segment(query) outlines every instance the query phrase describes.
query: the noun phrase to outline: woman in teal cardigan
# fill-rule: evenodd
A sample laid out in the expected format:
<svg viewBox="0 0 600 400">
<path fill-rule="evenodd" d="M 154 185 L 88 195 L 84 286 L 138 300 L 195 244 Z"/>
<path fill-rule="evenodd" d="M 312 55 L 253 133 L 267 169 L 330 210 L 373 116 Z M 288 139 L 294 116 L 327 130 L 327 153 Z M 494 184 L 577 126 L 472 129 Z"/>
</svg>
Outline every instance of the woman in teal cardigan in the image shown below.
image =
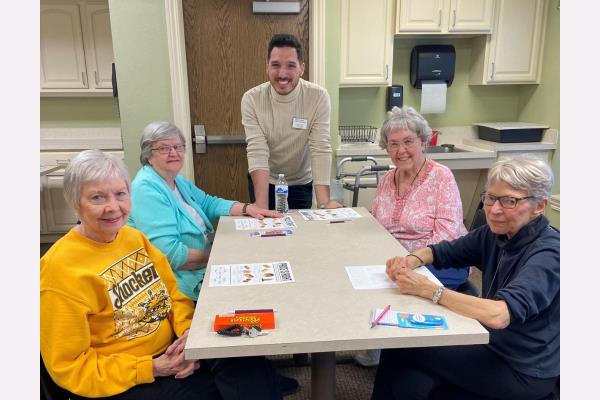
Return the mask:
<svg viewBox="0 0 600 400">
<path fill-rule="evenodd" d="M 267 217 L 282 217 L 278 212 L 263 209 L 254 205 L 223 199 L 208 195 L 179 173 L 183 166 L 185 147 L 185 138 L 177 127 L 167 122 L 153 122 L 145 127 L 140 143 L 141 147 L 140 160 L 143 166 L 134 179 L 131 192 L 132 208 L 129 218 L 128 224 L 144 232 L 151 242 L 166 255 L 177 279 L 180 290 L 193 300 L 197 301 L 210 251 L 214 229 L 211 222 L 223 215 L 247 215 L 260 219 Z"/>
</svg>

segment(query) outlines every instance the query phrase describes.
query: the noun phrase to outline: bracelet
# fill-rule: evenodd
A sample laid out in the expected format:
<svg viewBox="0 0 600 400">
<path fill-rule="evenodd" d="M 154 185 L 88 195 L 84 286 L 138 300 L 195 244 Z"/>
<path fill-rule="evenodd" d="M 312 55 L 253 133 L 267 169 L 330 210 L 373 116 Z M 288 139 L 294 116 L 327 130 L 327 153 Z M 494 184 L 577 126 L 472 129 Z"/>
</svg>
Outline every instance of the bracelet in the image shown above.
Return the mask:
<svg viewBox="0 0 600 400">
<path fill-rule="evenodd" d="M 418 256 L 415 254 L 411 254 L 413 253 L 409 254 L 405 257 L 412 256 L 416 258 L 417 258 L 420 263 L 419 267 L 420 266 L 424 266 L 425 264 L 423 260 Z"/>
<path fill-rule="evenodd" d="M 445 287 L 444 286 L 440 286 L 438 287 L 437 287 L 432 298 L 432 300 L 434 304 L 438 304 L 442 295 L 442 294 L 445 289 Z"/>
<path fill-rule="evenodd" d="M 250 204 L 249 203 L 245 203 L 242 209 L 242 215 L 246 216 L 248 215 L 247 212 L 247 208 Z"/>
</svg>

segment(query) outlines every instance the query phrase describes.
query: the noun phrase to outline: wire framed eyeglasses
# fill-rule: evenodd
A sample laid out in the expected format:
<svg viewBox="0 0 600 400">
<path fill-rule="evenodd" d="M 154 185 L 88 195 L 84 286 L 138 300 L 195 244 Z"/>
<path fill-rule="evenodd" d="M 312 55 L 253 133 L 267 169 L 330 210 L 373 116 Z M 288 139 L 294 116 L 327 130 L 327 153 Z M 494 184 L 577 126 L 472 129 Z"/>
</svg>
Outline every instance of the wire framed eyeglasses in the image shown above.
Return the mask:
<svg viewBox="0 0 600 400">
<path fill-rule="evenodd" d="M 185 151 L 186 145 L 184 144 L 178 144 L 173 146 L 167 145 L 163 145 L 156 148 L 152 148 L 151 150 L 153 151 L 157 151 L 161 154 L 168 154 L 172 151 L 170 150 L 174 150 L 178 153 Z"/>
</svg>

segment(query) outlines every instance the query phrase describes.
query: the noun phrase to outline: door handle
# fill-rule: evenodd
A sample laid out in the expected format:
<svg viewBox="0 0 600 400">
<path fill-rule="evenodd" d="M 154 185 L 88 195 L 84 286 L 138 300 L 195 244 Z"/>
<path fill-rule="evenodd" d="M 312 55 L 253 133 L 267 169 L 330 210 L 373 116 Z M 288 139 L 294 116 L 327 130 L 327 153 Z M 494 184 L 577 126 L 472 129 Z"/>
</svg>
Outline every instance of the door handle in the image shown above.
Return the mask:
<svg viewBox="0 0 600 400">
<path fill-rule="evenodd" d="M 194 129 L 195 137 L 191 139 L 195 144 L 195 153 L 200 154 L 205 154 L 207 151 L 207 145 L 217 145 L 240 144 L 246 144 L 246 139 L 244 135 L 206 135 L 204 125 L 194 125 Z"/>
</svg>

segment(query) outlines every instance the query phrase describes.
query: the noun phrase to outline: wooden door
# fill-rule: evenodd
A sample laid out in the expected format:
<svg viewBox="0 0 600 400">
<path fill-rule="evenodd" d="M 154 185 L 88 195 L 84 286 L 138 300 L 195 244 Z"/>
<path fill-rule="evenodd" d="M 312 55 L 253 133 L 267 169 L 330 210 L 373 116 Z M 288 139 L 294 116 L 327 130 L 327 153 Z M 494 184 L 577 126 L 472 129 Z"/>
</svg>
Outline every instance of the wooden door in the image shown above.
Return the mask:
<svg viewBox="0 0 600 400">
<path fill-rule="evenodd" d="M 252 0 L 183 0 L 183 8 L 191 121 L 193 125 L 204 124 L 206 136 L 245 136 L 241 121 L 240 100 L 245 91 L 268 80 L 266 73 L 267 49 L 270 38 L 276 33 L 293 33 L 302 44 L 306 68 L 303 76 L 306 80 L 310 73 L 308 67 L 309 19 L 308 0 L 302 0 L 299 14 L 286 15 L 280 14 L 252 14 Z M 195 184 L 209 194 L 241 201 L 249 201 L 247 178 L 247 165 L 246 148 L 245 144 L 232 144 L 208 145 L 205 154 L 194 154 Z"/>
</svg>

